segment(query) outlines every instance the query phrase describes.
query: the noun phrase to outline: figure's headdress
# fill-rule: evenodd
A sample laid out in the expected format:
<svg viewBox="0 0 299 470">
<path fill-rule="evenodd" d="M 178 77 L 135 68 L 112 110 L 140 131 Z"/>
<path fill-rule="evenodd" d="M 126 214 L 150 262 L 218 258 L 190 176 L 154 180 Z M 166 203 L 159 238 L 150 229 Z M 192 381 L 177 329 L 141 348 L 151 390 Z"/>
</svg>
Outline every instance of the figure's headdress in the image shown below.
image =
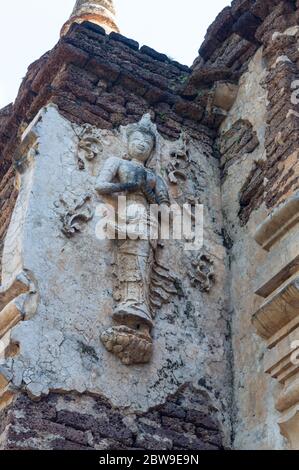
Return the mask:
<svg viewBox="0 0 299 470">
<path fill-rule="evenodd" d="M 145 114 L 139 122 L 135 124 L 129 125 L 127 128 L 127 137 L 129 138 L 134 132 L 138 131 L 148 135 L 152 137 L 154 143 L 154 147 L 155 147 L 157 138 L 157 132 L 155 124 L 151 121 L 151 117 L 149 113 Z"/>
<path fill-rule="evenodd" d="M 158 133 L 156 125 L 151 121 L 151 115 L 148 113 L 143 116 L 139 122 L 129 125 L 125 127 L 121 127 L 122 135 L 128 139 L 134 132 L 138 131 L 144 133 L 148 135 L 153 139 L 154 145 L 152 153 L 145 165 L 158 173 L 162 172 L 161 171 L 161 140 Z"/>
</svg>

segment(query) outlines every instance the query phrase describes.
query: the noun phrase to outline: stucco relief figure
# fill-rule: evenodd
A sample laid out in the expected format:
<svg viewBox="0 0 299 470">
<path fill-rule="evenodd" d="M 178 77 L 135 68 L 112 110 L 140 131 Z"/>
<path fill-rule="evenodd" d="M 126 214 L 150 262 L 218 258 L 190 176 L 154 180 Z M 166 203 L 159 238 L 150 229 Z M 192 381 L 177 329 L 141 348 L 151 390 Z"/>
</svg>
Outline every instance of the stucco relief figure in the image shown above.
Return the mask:
<svg viewBox="0 0 299 470">
<path fill-rule="evenodd" d="M 157 242 L 149 237 L 150 226 L 158 223 L 149 214 L 150 204 L 169 204 L 168 188 L 162 177 L 148 167 L 150 161 L 156 145 L 155 126 L 151 123 L 150 116 L 146 115 L 140 122 L 129 127 L 127 132 L 128 148 L 125 159 L 112 157 L 107 160 L 99 176 L 96 189 L 101 196 L 126 196 L 126 204 L 125 219 L 119 214 L 113 228 L 116 232 L 115 249 L 115 271 L 117 282 L 114 292 L 116 304 L 113 314 L 115 325 L 103 333 L 101 339 L 107 350 L 119 357 L 123 363 L 128 365 L 148 362 L 152 354 L 152 343 L 151 332 L 153 325 L 154 315 L 150 299 L 150 286 Z"/>
</svg>

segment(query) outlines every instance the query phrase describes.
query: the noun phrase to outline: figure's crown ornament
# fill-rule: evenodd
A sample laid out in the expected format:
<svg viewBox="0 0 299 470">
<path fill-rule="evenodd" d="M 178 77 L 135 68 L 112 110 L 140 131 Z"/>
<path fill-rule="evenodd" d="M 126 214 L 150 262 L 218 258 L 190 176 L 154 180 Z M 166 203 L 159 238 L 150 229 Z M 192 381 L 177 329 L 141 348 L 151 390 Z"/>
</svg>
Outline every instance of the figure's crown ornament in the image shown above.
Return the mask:
<svg viewBox="0 0 299 470">
<path fill-rule="evenodd" d="M 157 136 L 157 130 L 156 125 L 152 122 L 150 113 L 148 113 L 144 115 L 143 116 L 139 122 L 128 126 L 127 129 L 127 135 L 128 137 L 133 133 L 137 131 L 145 133 L 152 136 L 152 137 L 155 143 L 156 142 Z"/>
</svg>

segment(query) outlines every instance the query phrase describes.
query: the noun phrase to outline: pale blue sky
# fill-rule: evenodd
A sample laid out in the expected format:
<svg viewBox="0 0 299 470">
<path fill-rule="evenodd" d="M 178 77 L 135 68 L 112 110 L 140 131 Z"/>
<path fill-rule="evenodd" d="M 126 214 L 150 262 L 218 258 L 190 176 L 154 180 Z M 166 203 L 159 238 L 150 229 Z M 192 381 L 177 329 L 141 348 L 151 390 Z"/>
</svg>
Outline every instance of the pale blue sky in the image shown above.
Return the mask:
<svg viewBox="0 0 299 470">
<path fill-rule="evenodd" d="M 115 0 L 115 4 L 118 15 L 118 23 L 123 34 L 166 54 L 184 64 L 191 65 L 194 60 L 207 28 L 222 8 L 230 4 L 230 0 Z M 0 80 L 0 108 L 14 100 L 21 80 L 26 73 L 28 65 L 54 46 L 58 39 L 61 26 L 71 13 L 75 0 L 14 0 L 13 2 L 1 1 L 0 56 L 1 69 Z"/>
</svg>

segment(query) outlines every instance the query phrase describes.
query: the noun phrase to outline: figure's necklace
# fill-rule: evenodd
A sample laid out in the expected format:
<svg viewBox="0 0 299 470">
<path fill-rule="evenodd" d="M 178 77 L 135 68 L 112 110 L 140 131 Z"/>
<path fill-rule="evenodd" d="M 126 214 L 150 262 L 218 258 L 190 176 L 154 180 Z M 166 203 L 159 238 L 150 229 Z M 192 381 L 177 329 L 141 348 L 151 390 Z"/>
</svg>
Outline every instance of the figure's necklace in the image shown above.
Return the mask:
<svg viewBox="0 0 299 470">
<path fill-rule="evenodd" d="M 138 166 L 139 166 L 143 168 L 145 168 L 145 165 L 137 160 L 134 159 L 130 160 L 130 161 Z"/>
</svg>

